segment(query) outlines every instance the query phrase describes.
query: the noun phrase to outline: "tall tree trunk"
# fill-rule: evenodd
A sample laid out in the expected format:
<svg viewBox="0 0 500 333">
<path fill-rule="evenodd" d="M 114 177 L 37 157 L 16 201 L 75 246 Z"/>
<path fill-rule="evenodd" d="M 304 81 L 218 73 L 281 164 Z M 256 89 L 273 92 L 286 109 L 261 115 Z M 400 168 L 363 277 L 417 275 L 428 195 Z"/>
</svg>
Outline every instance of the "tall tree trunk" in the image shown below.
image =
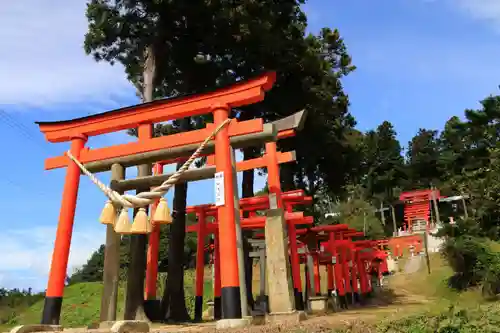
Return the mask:
<svg viewBox="0 0 500 333">
<path fill-rule="evenodd" d="M 187 182 L 175 185 L 174 190 L 173 209 L 174 213 L 173 222 L 170 227 L 168 257 L 167 277 L 166 278 L 164 292 L 162 298 L 162 312 L 166 320 L 178 322 L 183 322 L 191 320 L 185 304 L 184 281 L 184 250 L 186 217 L 186 206 L 188 183 Z M 191 120 L 189 117 L 181 120 L 180 127 L 181 131 L 188 131 L 191 127 Z M 177 163 L 177 170 L 181 167 L 183 163 Z"/>
<path fill-rule="evenodd" d="M 249 309 L 254 309 L 254 302 L 252 286 L 253 274 L 253 259 L 249 256 L 252 249 L 250 242 L 248 240 L 252 238 L 253 234 L 251 230 L 243 230 L 242 236 L 243 240 L 243 245 L 245 269 L 246 292 L 247 300 L 248 305 Z M 254 170 L 243 170 L 242 189 L 242 197 L 245 198 L 254 197 Z M 248 160 L 254 158 L 257 154 L 254 148 L 250 147 L 243 150 L 243 156 L 244 160 Z M 248 212 L 245 212 L 244 217 L 248 217 Z"/>
<path fill-rule="evenodd" d="M 287 163 L 280 165 L 280 175 L 282 190 L 284 192 L 293 190 L 295 188 L 293 170 L 293 165 L 290 163 Z"/>
<path fill-rule="evenodd" d="M 144 310 L 144 285 L 146 265 L 146 251 L 148 239 L 146 235 L 130 235 L 130 262 L 128 270 L 126 300 L 124 315 L 124 319 L 129 320 L 148 320 Z M 153 101 L 154 87 L 154 83 L 157 69 L 154 49 L 153 45 L 149 45 L 144 51 L 142 98 L 144 103 Z M 152 169 L 150 164 L 138 165 L 138 176 L 146 176 L 151 174 Z M 138 193 L 149 189 L 147 188 L 136 191 Z M 134 215 L 136 214 L 136 210 L 134 210 Z"/>
</svg>

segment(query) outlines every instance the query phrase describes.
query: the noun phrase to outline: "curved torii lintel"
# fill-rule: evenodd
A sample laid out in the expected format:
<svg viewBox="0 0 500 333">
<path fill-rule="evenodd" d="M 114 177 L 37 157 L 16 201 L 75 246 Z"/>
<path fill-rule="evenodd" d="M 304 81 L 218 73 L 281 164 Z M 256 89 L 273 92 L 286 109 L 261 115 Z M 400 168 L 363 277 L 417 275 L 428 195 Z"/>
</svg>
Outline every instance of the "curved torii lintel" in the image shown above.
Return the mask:
<svg viewBox="0 0 500 333">
<path fill-rule="evenodd" d="M 259 102 L 264 99 L 264 93 L 271 89 L 276 79 L 276 74 L 272 71 L 255 78 L 239 82 L 228 87 L 204 93 L 157 100 L 150 102 L 84 117 L 64 121 L 46 122 L 37 122 L 41 131 L 49 142 L 62 142 L 69 141 L 76 135 L 94 136 L 136 127 L 140 124 L 157 123 L 181 118 L 209 113 L 214 104 L 225 104 L 232 108 Z"/>
</svg>

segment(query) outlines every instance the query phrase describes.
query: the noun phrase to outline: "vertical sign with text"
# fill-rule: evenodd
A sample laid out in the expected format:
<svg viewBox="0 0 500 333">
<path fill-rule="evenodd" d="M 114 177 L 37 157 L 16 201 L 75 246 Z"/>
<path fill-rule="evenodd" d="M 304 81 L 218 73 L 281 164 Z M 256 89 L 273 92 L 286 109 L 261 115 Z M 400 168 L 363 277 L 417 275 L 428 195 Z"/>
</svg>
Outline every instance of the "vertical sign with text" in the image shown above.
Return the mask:
<svg viewBox="0 0 500 333">
<path fill-rule="evenodd" d="M 224 179 L 224 172 L 220 171 L 222 172 L 217 172 L 214 177 L 215 181 L 215 205 L 218 206 L 223 206 L 225 203 Z"/>
</svg>

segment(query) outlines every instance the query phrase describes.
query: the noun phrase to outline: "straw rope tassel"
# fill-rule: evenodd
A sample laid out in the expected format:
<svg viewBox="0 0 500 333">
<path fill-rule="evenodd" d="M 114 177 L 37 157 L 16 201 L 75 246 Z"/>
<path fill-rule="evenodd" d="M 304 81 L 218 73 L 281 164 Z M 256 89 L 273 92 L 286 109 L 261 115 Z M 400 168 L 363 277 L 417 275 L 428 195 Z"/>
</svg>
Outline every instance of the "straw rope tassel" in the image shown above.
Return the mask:
<svg viewBox="0 0 500 333">
<path fill-rule="evenodd" d="M 135 195 L 121 194 L 113 190 L 98 179 L 89 171 L 85 167 L 82 163 L 72 155 L 70 151 L 65 154 L 76 164 L 84 174 L 88 176 L 93 183 L 107 196 L 112 203 L 122 208 L 115 229 L 117 228 L 119 224 L 130 223 L 128 216 L 128 209 L 133 208 L 141 208 L 153 203 L 158 199 L 163 197 L 169 190 L 172 186 L 176 184 L 181 176 L 199 156 L 210 140 L 214 138 L 216 134 L 231 122 L 231 119 L 227 119 L 217 127 L 214 130 L 200 145 L 187 161 L 183 164 L 181 168 L 177 171 L 158 187 L 154 188 L 150 191 L 142 192 Z M 102 219 L 100 223 L 109 223 L 111 215 L 116 214 L 116 208 L 110 206 L 107 202 L 101 214 Z M 126 213 L 127 217 L 125 218 Z"/>
<path fill-rule="evenodd" d="M 115 207 L 113 203 L 109 200 L 106 203 L 104 208 L 100 216 L 99 221 L 103 224 L 109 224 L 114 225 L 117 217 L 117 212 Z"/>
<path fill-rule="evenodd" d="M 172 219 L 169 207 L 168 206 L 167 202 L 164 198 L 160 198 L 153 217 L 153 221 L 154 223 L 163 224 L 168 224 L 172 223 Z"/>
<path fill-rule="evenodd" d="M 129 217 L 128 210 L 124 208 L 122 208 L 117 221 L 114 227 L 115 232 L 121 234 L 130 234 L 132 225 L 131 225 Z"/>
</svg>

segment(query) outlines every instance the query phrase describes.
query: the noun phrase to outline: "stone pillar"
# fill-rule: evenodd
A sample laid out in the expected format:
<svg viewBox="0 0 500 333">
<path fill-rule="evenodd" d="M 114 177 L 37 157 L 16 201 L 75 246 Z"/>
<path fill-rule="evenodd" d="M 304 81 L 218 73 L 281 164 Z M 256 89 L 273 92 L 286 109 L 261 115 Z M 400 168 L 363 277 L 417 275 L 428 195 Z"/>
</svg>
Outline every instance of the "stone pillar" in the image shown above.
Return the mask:
<svg viewBox="0 0 500 333">
<path fill-rule="evenodd" d="M 272 322 L 281 321 L 287 322 L 300 320 L 300 316 L 295 310 L 293 287 L 291 275 L 291 269 L 288 257 L 288 244 L 284 214 L 282 209 L 269 209 L 267 215 L 265 228 L 266 250 L 267 278 L 269 291 L 269 306 L 271 314 L 269 318 Z M 282 318 L 276 318 L 278 314 Z"/>
</svg>

